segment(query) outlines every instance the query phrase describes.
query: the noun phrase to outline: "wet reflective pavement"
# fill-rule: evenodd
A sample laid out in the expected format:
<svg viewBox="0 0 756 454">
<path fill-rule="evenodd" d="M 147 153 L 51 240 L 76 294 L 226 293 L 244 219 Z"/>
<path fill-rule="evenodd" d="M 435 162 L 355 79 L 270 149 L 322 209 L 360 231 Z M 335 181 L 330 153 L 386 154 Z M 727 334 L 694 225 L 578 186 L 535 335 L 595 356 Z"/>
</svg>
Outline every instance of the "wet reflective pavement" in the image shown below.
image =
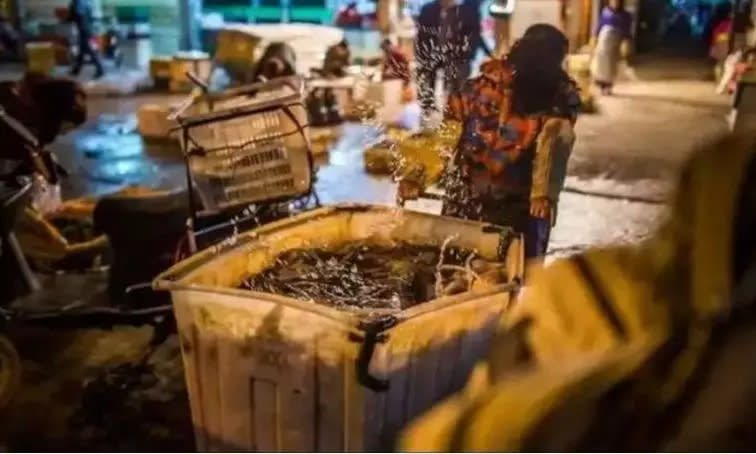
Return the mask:
<svg viewBox="0 0 756 454">
<path fill-rule="evenodd" d="M 128 184 L 136 184 L 156 188 L 173 188 L 186 186 L 185 168 L 177 143 L 145 141 L 137 131 L 135 114 L 126 113 L 102 113 L 93 121 L 62 139 L 53 147 L 63 163 L 72 173 L 63 186 L 64 197 L 70 198 L 88 195 L 101 195 L 115 191 Z M 652 230 L 663 210 L 659 206 L 616 200 L 609 200 L 565 192 L 560 202 L 558 223 L 552 235 L 551 248 L 557 253 L 570 253 L 598 244 L 634 242 L 644 237 Z M 333 144 L 329 152 L 316 159 L 317 172 L 316 191 L 323 204 L 348 203 L 369 203 L 394 205 L 396 189 L 390 178 L 367 174 L 364 170 L 362 151 L 381 134 L 375 126 L 358 124 L 344 124 L 339 129 L 340 138 Z M 621 192 L 633 191 L 636 185 L 628 184 Z"/>
</svg>

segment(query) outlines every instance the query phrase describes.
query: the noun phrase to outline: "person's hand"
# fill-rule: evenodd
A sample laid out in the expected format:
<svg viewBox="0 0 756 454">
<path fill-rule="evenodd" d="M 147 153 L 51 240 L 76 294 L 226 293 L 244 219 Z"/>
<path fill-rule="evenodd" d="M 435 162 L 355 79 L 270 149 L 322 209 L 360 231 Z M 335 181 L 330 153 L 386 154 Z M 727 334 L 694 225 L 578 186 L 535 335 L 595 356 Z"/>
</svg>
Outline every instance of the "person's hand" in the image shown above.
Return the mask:
<svg viewBox="0 0 756 454">
<path fill-rule="evenodd" d="M 537 218 L 549 220 L 551 216 L 551 204 L 548 198 L 544 197 L 538 197 L 540 198 L 531 199 L 530 204 L 530 215 Z"/>
</svg>

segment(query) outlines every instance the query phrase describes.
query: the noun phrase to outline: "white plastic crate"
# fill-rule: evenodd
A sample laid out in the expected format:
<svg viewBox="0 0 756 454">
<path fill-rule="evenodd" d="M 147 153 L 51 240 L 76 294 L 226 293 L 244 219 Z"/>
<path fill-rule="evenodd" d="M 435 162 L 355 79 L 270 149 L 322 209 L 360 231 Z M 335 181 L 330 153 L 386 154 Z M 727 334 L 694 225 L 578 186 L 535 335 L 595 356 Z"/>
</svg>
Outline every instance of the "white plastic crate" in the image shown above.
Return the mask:
<svg viewBox="0 0 756 454">
<path fill-rule="evenodd" d="M 475 363 L 486 355 L 494 332 L 523 275 L 524 263 L 521 237 L 487 224 L 385 207 L 349 205 L 321 208 L 240 234 L 235 243 L 200 252 L 157 277 L 154 287 L 171 291 L 180 341 L 198 451 L 321 452 L 386 452 L 406 423 L 463 387 Z M 294 249 L 330 249 L 356 242 L 386 246 L 401 243 L 457 247 L 478 252 L 480 257 L 506 264 L 507 283 L 432 300 L 403 310 L 362 309 L 344 310 L 282 295 L 238 289 L 240 283 L 271 265 L 281 253 Z"/>
<path fill-rule="evenodd" d="M 310 192 L 312 184 L 312 173 L 307 115 L 303 100 L 303 81 L 297 77 L 278 79 L 260 84 L 255 84 L 195 98 L 193 104 L 177 117 L 181 130 L 181 143 L 196 191 L 202 202 L 201 212 L 216 212 L 235 206 L 299 197 Z"/>
</svg>

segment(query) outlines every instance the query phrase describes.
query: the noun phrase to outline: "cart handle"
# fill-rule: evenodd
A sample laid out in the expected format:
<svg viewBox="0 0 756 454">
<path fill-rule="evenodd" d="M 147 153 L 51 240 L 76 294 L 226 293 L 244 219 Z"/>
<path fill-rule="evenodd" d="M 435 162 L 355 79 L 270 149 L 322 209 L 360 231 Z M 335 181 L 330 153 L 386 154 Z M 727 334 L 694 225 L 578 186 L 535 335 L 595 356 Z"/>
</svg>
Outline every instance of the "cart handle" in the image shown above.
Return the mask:
<svg viewBox="0 0 756 454">
<path fill-rule="evenodd" d="M 6 112 L 4 108 L 0 105 L 0 117 L 3 121 L 7 125 L 32 147 L 37 148 L 39 147 L 39 142 L 37 138 L 20 122 Z"/>
<path fill-rule="evenodd" d="M 205 93 L 209 93 L 209 86 L 207 82 L 203 81 L 195 74 L 191 71 L 186 71 L 185 74 L 189 80 L 193 83 Z"/>
<path fill-rule="evenodd" d="M 388 380 L 375 377 L 371 373 L 369 368 L 375 349 L 377 343 L 382 343 L 386 341 L 389 336 L 384 332 L 396 325 L 398 321 L 395 316 L 388 315 L 361 324 L 360 328 L 364 331 L 364 336 L 351 335 L 350 339 L 361 343 L 355 366 L 355 371 L 357 382 L 375 392 L 386 392 L 389 388 L 390 384 Z"/>
<path fill-rule="evenodd" d="M 302 92 L 304 85 L 302 79 L 298 76 L 285 77 L 273 79 L 265 82 L 261 82 L 244 85 L 240 87 L 224 90 L 216 93 L 210 92 L 208 85 L 191 72 L 186 72 L 187 76 L 194 84 L 198 86 L 199 90 L 195 90 L 167 117 L 169 121 L 177 121 L 180 116 L 199 98 L 206 97 L 209 103 L 215 100 L 223 99 L 243 95 L 251 95 L 257 92 L 285 86 L 290 88 L 295 92 Z"/>
<path fill-rule="evenodd" d="M 209 85 L 203 81 L 195 74 L 191 71 L 186 71 L 185 75 L 196 87 L 178 106 L 174 111 L 167 116 L 168 121 L 175 121 L 199 98 L 208 94 L 209 92 Z"/>
</svg>

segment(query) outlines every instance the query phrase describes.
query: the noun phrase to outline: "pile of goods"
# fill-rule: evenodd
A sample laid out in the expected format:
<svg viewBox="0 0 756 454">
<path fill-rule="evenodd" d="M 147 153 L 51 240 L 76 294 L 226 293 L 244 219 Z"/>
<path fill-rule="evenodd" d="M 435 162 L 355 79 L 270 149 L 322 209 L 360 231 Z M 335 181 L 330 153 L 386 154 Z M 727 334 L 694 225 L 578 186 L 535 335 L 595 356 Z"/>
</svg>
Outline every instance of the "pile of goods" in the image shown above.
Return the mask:
<svg viewBox="0 0 756 454">
<path fill-rule="evenodd" d="M 390 127 L 387 129 L 383 140 L 366 149 L 364 153 L 364 165 L 367 172 L 380 175 L 390 175 L 394 170 L 395 162 L 397 159 L 396 155 L 399 142 L 410 136 L 410 132 L 403 129 Z"/>
<path fill-rule="evenodd" d="M 385 309 L 402 310 L 441 297 L 492 286 L 507 280 L 502 264 L 478 258 L 475 252 L 460 250 L 450 247 L 420 246 L 403 243 L 390 247 L 357 242 L 335 250 L 303 249 L 290 250 L 279 256 L 271 267 L 245 281 L 241 287 L 250 290 L 282 295 L 344 309 Z"/>
</svg>

